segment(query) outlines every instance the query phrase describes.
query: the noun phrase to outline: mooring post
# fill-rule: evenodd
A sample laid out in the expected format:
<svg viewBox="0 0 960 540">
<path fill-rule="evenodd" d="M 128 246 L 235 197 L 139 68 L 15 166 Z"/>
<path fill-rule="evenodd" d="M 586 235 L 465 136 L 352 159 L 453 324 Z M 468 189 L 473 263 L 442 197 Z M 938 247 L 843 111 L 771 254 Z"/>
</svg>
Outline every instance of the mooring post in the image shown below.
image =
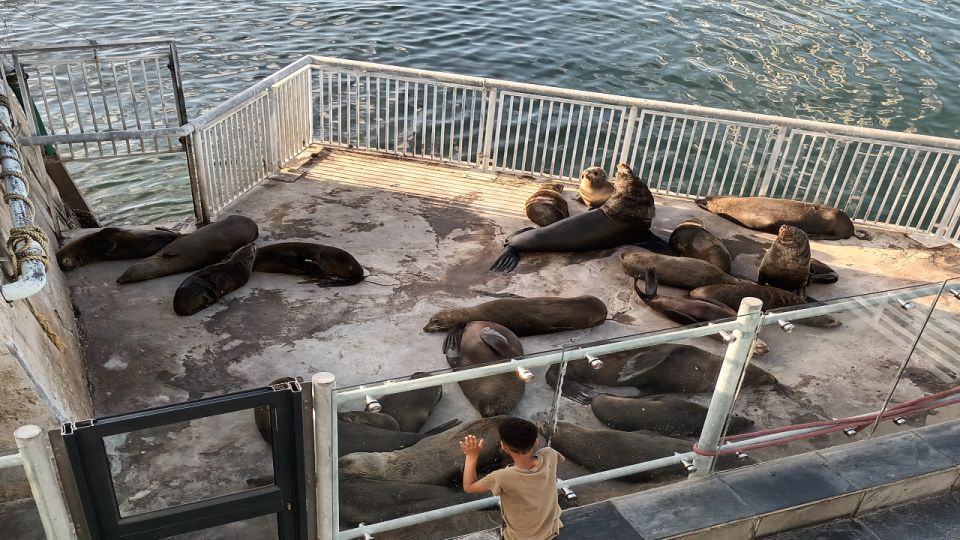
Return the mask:
<svg viewBox="0 0 960 540">
<path fill-rule="evenodd" d="M 712 452 L 717 450 L 728 419 L 732 412 L 743 376 L 752 354 L 754 344 L 762 319 L 762 303 L 758 298 L 746 297 L 741 302 L 737 318 L 740 328 L 733 331 L 735 340 L 728 344 L 725 355 L 698 444 L 701 450 Z M 706 456 L 697 456 L 693 463 L 695 470 L 691 473 L 691 477 L 704 477 L 712 472 L 716 457 Z"/>
<path fill-rule="evenodd" d="M 75 540 L 76 535 L 66 503 L 61 490 L 54 464 L 52 450 L 45 439 L 43 430 L 37 425 L 25 425 L 15 430 L 14 435 L 21 459 L 47 540 Z"/>
<path fill-rule="evenodd" d="M 338 447 L 337 443 L 336 404 L 334 393 L 336 379 L 332 373 L 321 372 L 313 375 L 311 380 L 313 392 L 314 414 L 315 468 L 317 484 L 317 537 L 321 540 L 335 540 L 339 529 L 337 471 Z"/>
</svg>

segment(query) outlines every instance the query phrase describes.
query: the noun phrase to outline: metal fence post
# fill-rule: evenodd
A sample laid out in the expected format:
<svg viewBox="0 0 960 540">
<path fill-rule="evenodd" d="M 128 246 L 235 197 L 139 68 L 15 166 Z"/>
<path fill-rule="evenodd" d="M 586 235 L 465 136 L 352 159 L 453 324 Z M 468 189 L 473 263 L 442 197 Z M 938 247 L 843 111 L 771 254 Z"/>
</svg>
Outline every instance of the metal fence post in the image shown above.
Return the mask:
<svg viewBox="0 0 960 540">
<path fill-rule="evenodd" d="M 276 87 L 272 86 L 267 90 L 267 105 L 266 109 L 267 121 L 265 127 L 267 131 L 263 139 L 267 142 L 268 152 L 268 160 L 270 169 L 266 174 L 271 174 L 279 170 L 281 163 L 280 155 L 281 151 L 279 120 L 279 101 Z"/>
<path fill-rule="evenodd" d="M 47 539 L 52 540 L 74 540 L 76 535 L 68 509 L 60 488 L 54 464 L 52 450 L 45 439 L 43 430 L 35 425 L 26 425 L 15 430 L 14 435 L 24 469 L 30 485 L 32 494 L 40 515 L 43 528 Z"/>
<path fill-rule="evenodd" d="M 787 127 L 781 125 L 777 130 L 777 136 L 775 141 L 763 175 L 760 186 L 756 194 L 758 196 L 764 197 L 769 195 L 770 184 L 773 177 L 774 173 L 778 168 L 783 145 L 787 132 Z"/>
<path fill-rule="evenodd" d="M 337 466 L 338 454 L 336 414 L 336 406 L 334 391 L 336 380 L 332 373 L 322 372 L 313 375 L 312 379 L 314 412 L 315 470 L 317 485 L 317 537 L 321 540 L 334 540 L 339 530 Z"/>
<path fill-rule="evenodd" d="M 953 239 L 952 232 L 956 226 L 960 215 L 960 189 L 954 191 L 949 202 L 935 233 L 936 235 Z M 959 158 L 949 181 L 948 186 L 953 186 L 960 175 L 960 160 Z"/>
<path fill-rule="evenodd" d="M 728 419 L 732 412 L 743 376 L 753 351 L 753 347 L 762 319 L 762 303 L 759 299 L 749 297 L 742 299 L 738 313 L 739 329 L 732 331 L 736 340 L 728 345 L 698 444 L 699 448 L 706 451 L 716 451 Z M 704 477 L 712 472 L 716 457 L 698 456 L 694 460 L 695 470 L 690 477 Z"/>
<path fill-rule="evenodd" d="M 486 117 L 484 127 L 483 146 L 478 161 L 482 170 L 486 170 L 491 167 L 496 165 L 491 162 L 494 134 L 494 128 L 499 129 L 499 126 L 495 126 L 496 105 L 498 100 L 498 92 L 496 88 L 488 90 Z"/>
<path fill-rule="evenodd" d="M 627 163 L 630 153 L 630 144 L 633 138 L 635 126 L 637 120 L 638 108 L 637 106 L 632 106 L 629 110 L 627 121 L 626 130 L 623 137 L 620 155 L 618 158 L 618 163 Z M 611 169 L 616 170 L 616 165 Z"/>
</svg>

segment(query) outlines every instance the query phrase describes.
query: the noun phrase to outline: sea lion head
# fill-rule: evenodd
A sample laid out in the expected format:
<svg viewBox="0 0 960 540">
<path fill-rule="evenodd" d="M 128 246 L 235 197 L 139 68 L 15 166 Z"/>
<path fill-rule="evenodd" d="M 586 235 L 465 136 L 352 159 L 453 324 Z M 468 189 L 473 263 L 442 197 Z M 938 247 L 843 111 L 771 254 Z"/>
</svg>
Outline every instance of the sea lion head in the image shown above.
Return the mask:
<svg viewBox="0 0 960 540">
<path fill-rule="evenodd" d="M 689 218 L 681 223 L 680 226 L 693 226 L 703 228 L 704 226 L 702 220 L 695 218 Z"/>
<path fill-rule="evenodd" d="M 426 332 L 432 332 L 448 330 L 463 322 L 459 308 L 448 308 L 440 311 L 433 315 L 423 329 Z"/>
<path fill-rule="evenodd" d="M 635 189 L 636 184 L 641 182 L 639 178 L 628 164 L 624 163 L 618 163 L 614 183 L 615 189 L 618 191 L 622 191 Z"/>
<path fill-rule="evenodd" d="M 796 227 L 788 225 L 781 225 L 778 232 L 778 239 L 782 242 L 791 245 L 798 245 L 808 241 L 807 236 L 802 230 Z"/>
<path fill-rule="evenodd" d="M 608 182 L 608 178 L 606 173 L 603 168 L 596 166 L 592 166 L 582 171 L 580 175 L 581 185 L 585 183 L 592 187 L 597 187 L 602 186 Z"/>
<path fill-rule="evenodd" d="M 183 316 L 193 315 L 206 307 L 215 303 L 219 298 L 212 283 L 207 280 L 189 278 L 176 291 L 174 299 L 174 309 L 177 314 Z"/>
<path fill-rule="evenodd" d="M 68 271 L 76 268 L 82 265 L 82 259 L 78 256 L 74 255 L 58 254 L 57 258 L 59 266 L 62 271 Z"/>
<path fill-rule="evenodd" d="M 564 185 L 562 183 L 554 182 L 550 182 L 546 183 L 542 183 L 539 189 L 541 191 L 547 190 L 548 191 L 553 191 L 558 193 L 562 193 L 564 189 Z"/>
</svg>

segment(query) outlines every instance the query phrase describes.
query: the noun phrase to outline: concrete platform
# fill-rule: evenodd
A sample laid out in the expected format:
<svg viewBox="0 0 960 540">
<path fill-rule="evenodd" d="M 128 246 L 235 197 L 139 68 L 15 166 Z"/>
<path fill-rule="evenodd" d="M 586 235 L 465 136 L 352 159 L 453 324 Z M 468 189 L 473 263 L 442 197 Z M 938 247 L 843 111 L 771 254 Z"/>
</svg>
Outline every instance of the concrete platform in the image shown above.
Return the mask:
<svg viewBox="0 0 960 540">
<path fill-rule="evenodd" d="M 447 306 L 476 304 L 508 293 L 526 296 L 592 294 L 606 301 L 612 320 L 590 330 L 523 338 L 526 353 L 676 326 L 638 302 L 617 262 L 623 248 L 583 254 L 525 255 L 514 274 L 488 273 L 506 235 L 526 225 L 522 203 L 536 188 L 537 180 L 314 147 L 286 172 L 253 189 L 223 212 L 245 215 L 260 223 L 260 244 L 289 240 L 309 240 L 340 247 L 352 253 L 369 271 L 369 278 L 359 286 L 325 289 L 286 275 L 255 274 L 245 287 L 191 318 L 176 317 L 172 308 L 173 293 L 186 274 L 122 286 L 113 282 L 131 262 L 108 262 L 89 265 L 67 274 L 85 338 L 87 360 L 97 416 L 107 415 L 264 385 L 278 376 L 334 372 L 341 387 L 446 368 L 439 334 L 425 334 L 421 329 L 431 314 Z M 755 362 L 772 372 L 790 389 L 786 392 L 742 391 L 736 411 L 753 419 L 760 428 L 877 410 L 894 385 L 895 377 L 925 319 L 926 298 L 908 313 L 893 305 L 839 315 L 845 325 L 839 329 L 798 328 L 788 336 L 775 327 L 762 332 L 772 352 Z M 163 432 L 127 434 L 108 441 L 120 507 L 129 514 L 246 488 L 245 479 L 269 473 L 269 447 L 258 437 L 250 415 L 237 414 L 176 426 Z M 812 287 L 808 294 L 820 299 L 838 298 L 950 278 L 960 270 L 960 250 L 950 245 L 928 248 L 900 233 L 873 231 L 872 241 L 813 242 L 813 255 L 839 271 L 839 283 Z M 960 301 L 948 296 L 936 309 L 937 334 L 926 337 L 897 390 L 897 399 L 907 399 L 954 385 L 960 366 L 949 346 L 959 328 Z M 734 274 L 753 278 L 771 235 L 746 230 L 676 198 L 658 197 L 654 229 L 665 238 L 686 217 L 700 217 L 735 255 Z M 535 420 L 546 419 L 554 396 L 538 372 L 516 414 Z M 468 420 L 478 417 L 456 386 L 447 387 L 428 427 L 455 417 Z M 840 435 L 756 453 L 763 460 L 849 441 Z M 616 482 L 577 491 L 584 503 L 648 487 Z M 563 400 L 561 417 L 600 428 L 589 409 Z M 720 343 L 704 339 L 696 344 L 719 353 Z M 560 474 L 568 477 L 582 472 L 572 465 Z M 571 212 L 583 211 L 569 193 Z M 661 294 L 683 294 L 664 286 Z M 709 395 L 692 398 L 706 404 Z"/>
</svg>

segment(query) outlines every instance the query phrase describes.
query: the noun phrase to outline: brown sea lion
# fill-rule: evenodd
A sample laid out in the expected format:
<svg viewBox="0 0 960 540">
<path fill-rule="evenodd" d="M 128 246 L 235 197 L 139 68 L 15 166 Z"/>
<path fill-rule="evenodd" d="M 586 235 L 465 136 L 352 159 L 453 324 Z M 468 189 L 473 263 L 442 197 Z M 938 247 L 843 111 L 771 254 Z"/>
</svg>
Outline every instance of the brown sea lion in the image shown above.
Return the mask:
<svg viewBox="0 0 960 540">
<path fill-rule="evenodd" d="M 671 286 L 687 289 L 691 289 L 711 284 L 739 283 L 745 281 L 729 275 L 710 263 L 700 259 L 687 257 L 676 257 L 658 254 L 643 250 L 633 250 L 620 253 L 620 267 L 623 272 L 632 277 L 645 274 L 646 270 L 650 268 L 655 269 L 659 283 Z"/>
<path fill-rule="evenodd" d="M 763 256 L 759 270 L 757 282 L 762 285 L 768 285 L 790 291 L 800 291 L 801 296 L 810 279 L 811 271 L 811 262 L 809 241 L 805 233 L 798 228 L 788 225 L 782 225 L 779 230 L 777 238 Z"/>
<path fill-rule="evenodd" d="M 382 412 L 360 411 L 348 411 L 344 412 L 338 412 L 338 419 L 343 421 L 361 425 L 369 426 L 392 431 L 411 431 L 409 430 L 401 430 L 399 422 L 393 417 Z"/>
<path fill-rule="evenodd" d="M 682 256 L 703 260 L 715 266 L 728 275 L 731 271 L 731 255 L 721 240 L 705 229 L 701 220 L 697 219 L 688 219 L 676 227 L 670 237 L 669 242 L 671 247 Z"/>
<path fill-rule="evenodd" d="M 750 229 L 776 234 L 782 225 L 791 225 L 804 231 L 811 240 L 834 240 L 848 238 L 855 235 L 862 239 L 868 239 L 869 235 L 861 231 L 855 231 L 852 219 L 840 209 L 798 201 L 761 197 L 712 196 L 697 200 L 696 204 L 701 208 Z"/>
<path fill-rule="evenodd" d="M 433 437 L 429 437 L 408 448 L 388 452 L 368 453 L 364 452 L 347 455 L 339 458 L 339 471 L 342 475 L 389 481 L 438 485 L 456 485 L 462 478 L 463 453 L 458 444 L 466 435 L 474 435 L 487 441 L 478 456 L 478 468 L 484 468 L 500 461 L 503 457 L 496 443 L 499 439 L 498 426 L 507 417 L 499 416 L 467 423 Z"/>
<path fill-rule="evenodd" d="M 700 393 L 713 391 L 723 362 L 723 357 L 695 346 L 684 344 L 660 344 L 640 349 L 602 355 L 603 366 L 598 369 L 592 368 L 587 360 L 576 360 L 567 364 L 562 391 L 563 395 L 579 403 L 587 404 L 599 394 L 591 385 L 615 387 L 633 387 L 645 393 Z M 746 387 L 772 385 L 776 388 L 779 384 L 775 377 L 756 365 L 748 364 L 742 385 Z M 548 369 L 545 379 L 549 385 L 555 389 L 559 378 L 560 364 L 555 364 Z"/>
<path fill-rule="evenodd" d="M 418 432 L 428 420 L 430 415 L 442 397 L 442 386 L 433 386 L 431 387 L 386 395 L 377 399 L 382 407 L 381 414 L 388 415 L 397 421 L 400 431 Z M 415 379 L 431 375 L 424 372 L 416 372 L 410 378 Z"/>
<path fill-rule="evenodd" d="M 232 253 L 255 240 L 258 235 L 258 228 L 255 222 L 248 218 L 237 215 L 231 215 L 203 227 L 192 233 L 181 236 L 152 255 L 129 267 L 116 281 L 121 284 L 136 282 L 199 269 L 219 262 Z"/>
<path fill-rule="evenodd" d="M 427 332 L 449 330 L 472 321 L 490 321 L 504 326 L 519 337 L 588 328 L 601 324 L 607 317 L 607 307 L 601 300 L 593 296 L 584 295 L 570 298 L 558 297 L 507 298 L 493 300 L 469 307 L 460 307 L 443 309 L 432 316 L 424 328 Z"/>
<path fill-rule="evenodd" d="M 475 321 L 453 329 L 445 342 L 445 351 L 450 367 L 456 370 L 468 369 L 473 366 L 482 365 L 516 357 L 523 355 L 523 347 L 516 335 L 508 329 L 498 324 L 487 321 Z M 491 376 L 459 382 L 460 387 L 466 397 L 483 417 L 488 417 L 509 414 L 521 400 L 525 390 L 525 384 L 516 373 L 509 372 Z"/>
<path fill-rule="evenodd" d="M 610 430 L 597 430 L 585 428 L 569 422 L 558 422 L 556 431 L 551 441 L 552 447 L 569 459 L 594 472 L 609 470 L 691 451 L 692 442 L 643 431 L 629 432 Z M 628 480 L 642 480 L 686 474 L 680 463 L 673 466 L 624 478 Z M 738 462 L 735 456 L 725 456 L 718 459 L 717 469 L 731 468 L 747 463 Z"/>
<path fill-rule="evenodd" d="M 254 272 L 279 273 L 308 276 L 320 286 L 342 286 L 351 285 L 361 282 L 364 277 L 364 270 L 354 257 L 344 250 L 335 247 L 306 242 L 282 242 L 259 247 L 256 260 L 253 268 Z"/>
<path fill-rule="evenodd" d="M 339 515 L 341 525 L 357 526 L 361 523 L 374 523 L 428 511 L 477 499 L 487 496 L 483 494 L 466 494 L 463 490 L 442 486 L 378 480 L 352 476 L 342 476 L 339 481 Z"/>
<path fill-rule="evenodd" d="M 530 196 L 525 203 L 525 214 L 532 222 L 539 226 L 546 226 L 565 218 L 569 216 L 569 211 L 566 199 L 561 195 L 564 188 L 562 183 L 551 182 L 542 184 L 537 191 Z"/>
<path fill-rule="evenodd" d="M 610 248 L 629 243 L 648 243 L 656 239 L 650 232 L 650 225 L 655 213 L 653 196 L 647 187 L 626 164 L 620 164 L 617 168 L 614 193 L 599 210 L 574 215 L 542 228 L 521 230 L 508 237 L 503 252 L 489 269 L 498 272 L 509 272 L 516 268 L 522 252 L 583 252 Z"/>
<path fill-rule="evenodd" d="M 174 310 L 178 315 L 185 316 L 192 315 L 216 303 L 219 299 L 241 287 L 249 280 L 257 252 L 256 244 L 251 242 L 238 250 L 226 261 L 208 266 L 196 272 L 184 280 L 176 291 L 173 302 Z"/>
<path fill-rule="evenodd" d="M 580 175 L 580 180 L 577 200 L 592 208 L 598 208 L 604 204 L 613 194 L 615 190 L 614 185 L 609 181 L 606 173 L 602 167 L 592 166 L 582 171 Z"/>
<path fill-rule="evenodd" d="M 699 436 L 707 415 L 708 408 L 676 397 L 658 396 L 646 398 L 631 398 L 602 394 L 593 398 L 591 408 L 597 418 L 611 428 L 623 431 L 651 431 L 673 437 Z M 743 432 L 753 425 L 753 421 L 738 415 L 732 415 L 727 434 L 735 434 Z"/>
<path fill-rule="evenodd" d="M 741 300 L 746 297 L 754 297 L 762 300 L 764 309 L 775 309 L 796 306 L 801 306 L 811 301 L 807 298 L 779 288 L 756 284 L 745 283 L 729 285 L 711 285 L 698 288 L 689 292 L 692 298 L 729 306 L 739 306 Z M 842 325 L 840 321 L 829 315 L 822 315 L 794 321 L 808 326 L 821 327 L 838 327 Z"/>
<path fill-rule="evenodd" d="M 61 270 L 69 271 L 82 265 L 105 260 L 118 260 L 144 258 L 152 255 L 181 236 L 179 233 L 163 229 L 145 230 L 131 230 L 112 227 L 108 227 L 70 242 L 57 252 L 57 260 Z"/>
</svg>

